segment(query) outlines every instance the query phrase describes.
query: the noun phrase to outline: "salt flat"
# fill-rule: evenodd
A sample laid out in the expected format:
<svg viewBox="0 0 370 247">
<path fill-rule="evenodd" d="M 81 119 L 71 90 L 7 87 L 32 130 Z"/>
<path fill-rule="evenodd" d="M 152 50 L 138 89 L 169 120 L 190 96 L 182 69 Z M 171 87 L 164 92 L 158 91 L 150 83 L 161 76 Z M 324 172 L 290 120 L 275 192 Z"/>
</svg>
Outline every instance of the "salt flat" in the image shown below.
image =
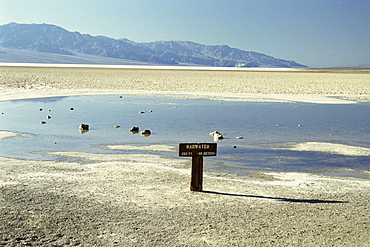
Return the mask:
<svg viewBox="0 0 370 247">
<path fill-rule="evenodd" d="M 189 160 L 165 158 L 159 155 L 131 154 L 102 154 L 71 152 L 53 152 L 61 158 L 57 161 L 45 161 L 25 160 L 0 157 L 0 245 L 6 246 L 27 245 L 45 246 L 50 245 L 121 246 L 361 246 L 370 242 L 369 219 L 370 183 L 368 179 L 350 178 L 336 178 L 303 173 L 275 172 L 259 172 L 243 177 L 227 174 L 206 173 L 204 177 L 204 192 L 189 192 Z M 346 71 L 319 72 L 315 71 L 229 71 L 144 69 L 31 67 L 27 66 L 2 66 L 0 70 L 0 100 L 85 94 L 131 94 L 146 95 L 160 93 L 192 98 L 214 97 L 228 99 L 232 98 L 300 101 L 307 100 L 328 103 L 370 101 L 370 72 Z M 148 146 L 141 149 L 148 150 L 168 149 L 162 146 Z M 1 137 L 19 138 L 10 133 L 1 131 Z M 76 159 L 82 158 L 89 161 L 81 164 Z M 113 148 L 131 149 L 126 146 Z"/>
<path fill-rule="evenodd" d="M 142 67 L 125 69 L 120 68 L 66 67 L 38 67 L 6 66 L 0 67 L 1 74 L 0 81 L 2 90 L 0 96 L 0 100 L 14 99 L 24 97 L 38 97 L 85 94 L 108 94 L 113 93 L 146 94 L 161 93 L 171 95 L 186 95 L 190 97 L 217 97 L 256 100 L 265 100 L 296 101 L 326 103 L 348 103 L 358 101 L 370 101 L 370 88 L 369 90 L 370 70 L 359 71 L 355 70 L 351 71 L 332 70 L 328 71 L 294 70 L 285 71 L 267 69 L 257 70 L 211 70 L 207 68 L 200 68 L 184 67 L 187 69 L 164 69 L 151 67 L 143 69 Z"/>
</svg>

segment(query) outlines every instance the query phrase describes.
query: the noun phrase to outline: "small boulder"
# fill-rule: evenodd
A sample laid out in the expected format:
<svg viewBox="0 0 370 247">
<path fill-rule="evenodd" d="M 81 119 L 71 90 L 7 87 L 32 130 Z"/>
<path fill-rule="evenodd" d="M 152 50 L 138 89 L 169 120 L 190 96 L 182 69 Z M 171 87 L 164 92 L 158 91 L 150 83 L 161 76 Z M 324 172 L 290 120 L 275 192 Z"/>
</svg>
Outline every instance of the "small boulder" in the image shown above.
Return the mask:
<svg viewBox="0 0 370 247">
<path fill-rule="evenodd" d="M 87 124 L 82 124 L 78 127 L 81 129 L 85 130 L 89 130 L 89 125 Z"/>
<path fill-rule="evenodd" d="M 209 135 L 211 136 L 215 136 L 217 133 L 217 135 L 221 135 L 220 132 L 216 131 L 212 132 L 210 132 Z"/>
<path fill-rule="evenodd" d="M 141 135 L 146 137 L 151 135 L 151 131 L 149 130 L 143 130 L 145 131 L 141 131 Z"/>
<path fill-rule="evenodd" d="M 219 134 L 220 135 L 214 135 L 214 141 L 220 141 L 224 139 L 224 137 L 223 136 Z"/>
<path fill-rule="evenodd" d="M 132 127 L 130 130 L 131 133 L 135 134 L 139 132 L 139 127 Z"/>
<path fill-rule="evenodd" d="M 214 137 L 214 141 L 219 141 L 224 139 L 224 138 L 220 132 L 216 131 L 209 133 L 209 135 Z"/>
<path fill-rule="evenodd" d="M 81 124 L 79 127 L 80 134 L 81 133 L 85 133 L 89 131 L 89 125 L 87 124 Z"/>
</svg>

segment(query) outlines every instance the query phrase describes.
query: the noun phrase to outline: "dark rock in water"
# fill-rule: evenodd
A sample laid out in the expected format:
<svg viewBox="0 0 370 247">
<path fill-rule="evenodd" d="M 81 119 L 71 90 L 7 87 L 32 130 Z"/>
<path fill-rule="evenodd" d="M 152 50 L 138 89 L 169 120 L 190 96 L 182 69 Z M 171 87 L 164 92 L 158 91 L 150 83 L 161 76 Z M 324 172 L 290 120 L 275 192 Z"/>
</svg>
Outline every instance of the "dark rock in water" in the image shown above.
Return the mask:
<svg viewBox="0 0 370 247">
<path fill-rule="evenodd" d="M 130 130 L 131 133 L 135 134 L 139 132 L 139 127 L 132 127 Z"/>
<path fill-rule="evenodd" d="M 51 119 L 51 116 L 48 116 L 45 118 L 50 119 Z"/>
<path fill-rule="evenodd" d="M 79 127 L 80 134 L 81 133 L 85 133 L 89 131 L 89 125 L 87 124 L 81 124 Z"/>
<path fill-rule="evenodd" d="M 78 127 L 81 129 L 85 130 L 89 130 L 89 125 L 87 124 L 82 124 Z"/>
<path fill-rule="evenodd" d="M 46 124 L 46 122 L 45 121 L 41 121 L 40 124 Z"/>
<path fill-rule="evenodd" d="M 146 137 L 151 135 L 151 131 L 149 130 L 143 130 L 145 131 L 141 131 L 141 135 Z"/>
</svg>

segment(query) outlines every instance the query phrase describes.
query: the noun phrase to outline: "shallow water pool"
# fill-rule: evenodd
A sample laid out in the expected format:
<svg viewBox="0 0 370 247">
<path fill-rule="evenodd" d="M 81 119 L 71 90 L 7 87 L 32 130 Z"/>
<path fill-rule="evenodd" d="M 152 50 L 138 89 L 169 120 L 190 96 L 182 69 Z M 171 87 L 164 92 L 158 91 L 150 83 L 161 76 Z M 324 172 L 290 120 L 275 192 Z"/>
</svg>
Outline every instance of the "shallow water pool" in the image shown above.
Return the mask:
<svg viewBox="0 0 370 247">
<path fill-rule="evenodd" d="M 186 142 L 215 142 L 209 133 L 218 130 L 225 138 L 218 142 L 218 156 L 204 158 L 206 171 L 234 173 L 244 175 L 256 170 L 287 171 L 305 171 L 366 177 L 360 170 L 370 170 L 370 156 L 350 156 L 312 152 L 281 150 L 273 149 L 290 143 L 311 141 L 337 143 L 370 148 L 370 103 L 332 105 L 328 104 L 293 103 L 237 102 L 203 99 L 181 99 L 161 96 L 141 97 L 113 95 L 102 95 L 100 96 L 82 96 L 29 99 L 0 102 L 0 130 L 22 133 L 22 137 L 11 138 L 0 140 L 0 156 L 29 159 L 51 160 L 60 158 L 45 153 L 57 151 L 68 151 L 110 153 L 159 153 L 150 151 L 139 151 L 107 150 L 103 145 L 146 145 L 161 144 L 174 146 Z M 151 131 L 151 135 L 147 137 L 129 132 L 132 126 L 137 126 L 142 130 L 147 129 Z M 85 133 L 78 132 L 81 123 L 89 124 L 90 130 Z M 178 157 L 176 152 L 161 152 L 160 154 Z M 46 124 L 39 124 L 42 120 Z"/>
</svg>

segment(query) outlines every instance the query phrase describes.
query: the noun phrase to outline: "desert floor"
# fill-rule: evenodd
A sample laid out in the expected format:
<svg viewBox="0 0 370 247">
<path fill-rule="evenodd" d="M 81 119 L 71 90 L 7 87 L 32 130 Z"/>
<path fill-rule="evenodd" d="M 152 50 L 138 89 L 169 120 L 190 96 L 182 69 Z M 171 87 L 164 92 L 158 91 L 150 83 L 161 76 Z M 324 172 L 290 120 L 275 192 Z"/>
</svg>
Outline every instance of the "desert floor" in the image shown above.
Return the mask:
<svg viewBox="0 0 370 247">
<path fill-rule="evenodd" d="M 226 174 L 204 173 L 203 192 L 190 192 L 190 158 L 171 159 L 160 155 L 108 154 L 77 153 L 72 151 L 53 153 L 61 157 L 60 161 L 46 161 L 24 160 L 0 157 L 0 246 L 229 246 L 370 246 L 370 206 L 370 180 L 347 177 L 330 177 L 298 172 L 256 172 L 244 177 Z M 255 101 L 297 101 L 323 103 L 355 103 L 361 101 L 370 102 L 370 71 L 364 70 L 235 71 L 87 68 L 20 67 L 4 66 L 0 68 L 0 100 L 87 94 L 109 94 L 113 93 L 142 95 L 163 94 L 179 97 Z M 141 147 L 142 149 L 176 151 L 173 147 L 159 145 Z M 16 133 L 0 129 L 0 138 L 18 138 Z M 63 157 L 81 157 L 90 161 L 82 163 L 63 161 Z M 130 150 L 130 146 L 119 147 Z M 361 172 L 370 175 L 369 170 Z"/>
</svg>

